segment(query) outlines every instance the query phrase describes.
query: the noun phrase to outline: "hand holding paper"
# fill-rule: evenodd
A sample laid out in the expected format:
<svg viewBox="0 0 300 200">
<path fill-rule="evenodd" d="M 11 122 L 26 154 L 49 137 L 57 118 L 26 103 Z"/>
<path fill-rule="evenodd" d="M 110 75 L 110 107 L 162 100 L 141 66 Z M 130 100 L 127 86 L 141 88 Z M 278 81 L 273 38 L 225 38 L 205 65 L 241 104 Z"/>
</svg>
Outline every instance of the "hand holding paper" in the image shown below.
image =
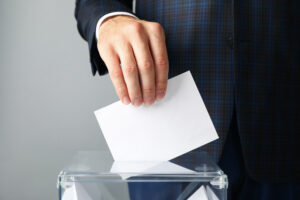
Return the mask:
<svg viewBox="0 0 300 200">
<path fill-rule="evenodd" d="M 169 80 L 167 93 L 164 99 L 149 107 L 145 106 L 140 107 L 128 106 L 124 105 L 119 101 L 94 112 L 96 116 L 113 157 L 117 161 L 167 161 L 190 151 L 217 139 L 218 136 L 195 83 L 190 72 L 186 72 Z"/>
</svg>

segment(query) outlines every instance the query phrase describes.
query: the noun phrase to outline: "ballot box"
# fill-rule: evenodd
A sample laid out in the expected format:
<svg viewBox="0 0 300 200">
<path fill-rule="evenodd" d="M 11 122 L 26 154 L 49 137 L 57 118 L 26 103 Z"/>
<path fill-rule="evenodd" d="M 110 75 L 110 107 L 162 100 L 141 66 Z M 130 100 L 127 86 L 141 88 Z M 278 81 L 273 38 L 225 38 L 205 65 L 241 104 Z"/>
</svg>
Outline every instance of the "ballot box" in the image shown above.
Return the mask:
<svg viewBox="0 0 300 200">
<path fill-rule="evenodd" d="M 223 172 L 209 157 L 207 153 L 203 152 L 190 152 L 184 155 L 169 161 L 114 161 L 109 152 L 101 151 L 80 151 L 74 156 L 58 176 L 57 185 L 59 197 L 60 200 L 165 200 L 227 200 L 227 195 L 228 181 L 226 176 Z"/>
</svg>

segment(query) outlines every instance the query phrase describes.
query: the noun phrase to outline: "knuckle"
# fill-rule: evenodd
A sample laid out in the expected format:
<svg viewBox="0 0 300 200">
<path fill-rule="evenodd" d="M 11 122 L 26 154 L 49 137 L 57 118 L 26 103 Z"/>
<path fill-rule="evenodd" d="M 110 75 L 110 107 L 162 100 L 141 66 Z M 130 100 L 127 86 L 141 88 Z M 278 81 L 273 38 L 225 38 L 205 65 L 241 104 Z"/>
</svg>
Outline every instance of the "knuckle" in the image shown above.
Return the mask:
<svg viewBox="0 0 300 200">
<path fill-rule="evenodd" d="M 104 61 L 108 61 L 112 59 L 115 59 L 115 55 L 113 46 L 107 43 L 103 44 L 102 44 L 98 46 L 97 45 L 98 51 L 98 52 L 100 56 Z"/>
<path fill-rule="evenodd" d="M 164 68 L 162 69 L 167 68 L 168 64 L 168 63 L 167 59 L 166 59 L 161 56 L 160 56 L 155 63 L 156 63 L 157 67 L 160 68 Z"/>
<path fill-rule="evenodd" d="M 124 96 L 126 93 L 127 89 L 125 85 L 121 84 L 121 85 L 116 86 L 116 90 L 119 95 L 120 96 Z"/>
<path fill-rule="evenodd" d="M 149 96 L 154 95 L 155 91 L 154 87 L 151 87 L 147 88 L 143 88 L 143 94 L 147 96 Z"/>
<path fill-rule="evenodd" d="M 111 38 L 111 43 L 114 44 L 126 41 L 126 37 L 124 35 L 120 34 L 114 34 L 116 35 L 112 35 Z"/>
<path fill-rule="evenodd" d="M 130 94 L 129 93 L 131 99 L 141 99 L 142 97 L 141 92 L 137 90 L 135 91 L 131 91 Z"/>
<path fill-rule="evenodd" d="M 145 71 L 151 71 L 152 69 L 152 62 L 148 60 L 146 61 L 144 61 L 141 67 L 141 69 L 143 69 Z"/>
<path fill-rule="evenodd" d="M 137 72 L 137 66 L 135 65 L 127 65 L 124 67 L 125 69 L 126 74 L 130 74 L 128 75 L 133 74 Z"/>
<path fill-rule="evenodd" d="M 157 90 L 162 91 L 164 91 L 165 90 L 167 86 L 167 82 L 165 81 L 160 81 L 156 83 L 156 86 Z"/>
<path fill-rule="evenodd" d="M 161 25 L 157 22 L 151 22 L 151 27 L 153 31 L 158 32 L 163 32 L 163 29 Z"/>
<path fill-rule="evenodd" d="M 132 23 L 128 25 L 129 31 L 133 33 L 140 34 L 143 32 L 143 27 L 141 23 L 135 22 L 133 23 Z"/>
<path fill-rule="evenodd" d="M 122 72 L 119 70 L 111 70 L 110 72 L 111 78 L 116 79 L 121 79 L 123 76 Z"/>
</svg>

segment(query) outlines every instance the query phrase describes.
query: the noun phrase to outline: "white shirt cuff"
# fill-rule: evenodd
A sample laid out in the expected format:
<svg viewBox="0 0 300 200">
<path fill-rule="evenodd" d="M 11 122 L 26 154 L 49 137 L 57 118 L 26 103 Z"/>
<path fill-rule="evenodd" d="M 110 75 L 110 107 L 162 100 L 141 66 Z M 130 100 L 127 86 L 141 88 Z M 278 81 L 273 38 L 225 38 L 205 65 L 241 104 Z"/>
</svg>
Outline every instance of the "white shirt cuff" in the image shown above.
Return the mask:
<svg viewBox="0 0 300 200">
<path fill-rule="evenodd" d="M 96 26 L 96 38 L 98 41 L 98 34 L 99 28 L 103 21 L 109 17 L 115 16 L 118 15 L 124 15 L 131 16 L 137 18 L 136 16 L 130 13 L 126 12 L 113 12 L 106 14 L 99 19 Z"/>
</svg>

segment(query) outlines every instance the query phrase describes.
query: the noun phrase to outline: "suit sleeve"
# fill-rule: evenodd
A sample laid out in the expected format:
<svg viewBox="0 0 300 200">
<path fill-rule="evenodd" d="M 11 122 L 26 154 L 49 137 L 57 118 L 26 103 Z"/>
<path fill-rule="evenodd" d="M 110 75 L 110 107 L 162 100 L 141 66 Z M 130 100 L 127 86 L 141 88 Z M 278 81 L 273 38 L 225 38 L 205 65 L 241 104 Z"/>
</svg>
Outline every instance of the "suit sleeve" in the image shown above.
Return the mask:
<svg viewBox="0 0 300 200">
<path fill-rule="evenodd" d="M 89 47 L 90 59 L 92 70 L 93 76 L 97 72 L 101 75 L 107 74 L 107 70 L 105 65 L 98 53 L 96 40 L 95 33 L 98 20 L 103 16 L 111 12 L 125 12 L 132 13 L 132 0 L 76 0 L 75 15 L 77 22 L 77 27 L 79 32 L 83 39 L 87 41 Z"/>
</svg>

